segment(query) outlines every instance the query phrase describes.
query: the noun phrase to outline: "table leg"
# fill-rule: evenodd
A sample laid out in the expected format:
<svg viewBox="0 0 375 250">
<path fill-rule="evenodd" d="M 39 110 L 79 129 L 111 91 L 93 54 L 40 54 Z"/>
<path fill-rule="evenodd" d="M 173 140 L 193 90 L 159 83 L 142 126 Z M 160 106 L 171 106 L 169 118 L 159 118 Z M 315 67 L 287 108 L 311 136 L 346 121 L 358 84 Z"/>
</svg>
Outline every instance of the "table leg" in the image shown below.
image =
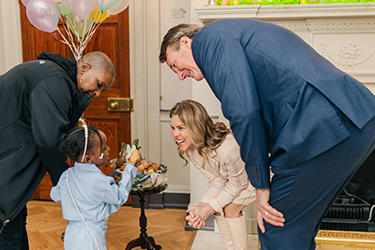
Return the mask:
<svg viewBox="0 0 375 250">
<path fill-rule="evenodd" d="M 151 244 L 156 250 L 160 250 L 162 247 L 160 245 L 156 245 L 156 244 L 153 237 L 149 236 L 148 235 L 146 239 L 145 239 L 147 243 L 150 247 Z"/>
<path fill-rule="evenodd" d="M 154 250 L 154 249 L 158 250 L 162 248 L 160 245 L 156 245 L 155 241 L 152 237 L 147 235 L 146 230 L 147 232 L 146 226 L 147 228 L 147 217 L 145 216 L 144 205 L 145 201 L 144 196 L 144 194 L 140 192 L 139 196 L 140 200 L 141 211 L 141 215 L 139 219 L 141 230 L 140 229 L 141 232 L 140 237 L 128 243 L 125 250 L 129 250 L 135 247 L 139 246 L 143 249 Z"/>
</svg>

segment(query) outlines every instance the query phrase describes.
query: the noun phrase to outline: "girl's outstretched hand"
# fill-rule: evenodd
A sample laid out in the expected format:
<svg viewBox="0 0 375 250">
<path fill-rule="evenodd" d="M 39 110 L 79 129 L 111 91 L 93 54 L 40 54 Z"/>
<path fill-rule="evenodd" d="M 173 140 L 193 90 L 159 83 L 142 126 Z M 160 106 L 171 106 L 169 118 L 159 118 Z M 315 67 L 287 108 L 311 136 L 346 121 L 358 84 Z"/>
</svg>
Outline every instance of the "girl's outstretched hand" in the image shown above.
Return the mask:
<svg viewBox="0 0 375 250">
<path fill-rule="evenodd" d="M 259 228 L 262 232 L 263 233 L 265 233 L 265 229 L 263 220 L 270 224 L 274 225 L 275 226 L 284 226 L 285 219 L 282 213 L 276 210 L 276 209 L 269 205 L 270 190 L 269 188 L 261 189 L 256 188 L 257 208 L 257 221 Z"/>
<path fill-rule="evenodd" d="M 142 158 L 141 160 L 142 157 L 139 151 L 138 150 L 134 150 L 130 156 L 128 160 L 129 160 L 130 164 L 131 164 L 137 167 L 141 162 Z"/>
</svg>

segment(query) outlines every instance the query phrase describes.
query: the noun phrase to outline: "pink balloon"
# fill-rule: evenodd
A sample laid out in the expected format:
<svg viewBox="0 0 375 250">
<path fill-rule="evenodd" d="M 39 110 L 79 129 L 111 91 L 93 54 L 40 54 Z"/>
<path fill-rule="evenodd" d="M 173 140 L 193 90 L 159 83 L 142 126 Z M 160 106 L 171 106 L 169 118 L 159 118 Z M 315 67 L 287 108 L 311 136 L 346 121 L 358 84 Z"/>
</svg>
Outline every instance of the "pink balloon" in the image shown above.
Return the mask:
<svg viewBox="0 0 375 250">
<path fill-rule="evenodd" d="M 86 17 L 90 14 L 95 3 L 95 0 L 66 0 L 66 3 L 70 10 L 78 17 L 82 20 L 86 19 Z"/>
<path fill-rule="evenodd" d="M 25 8 L 30 0 L 21 0 L 21 2 L 24 4 Z"/>
<path fill-rule="evenodd" d="M 30 0 L 26 8 L 26 13 L 27 17 L 32 25 L 41 30 L 50 33 L 56 30 L 59 19 L 59 13 L 56 8 L 54 4 L 49 0 Z"/>
</svg>

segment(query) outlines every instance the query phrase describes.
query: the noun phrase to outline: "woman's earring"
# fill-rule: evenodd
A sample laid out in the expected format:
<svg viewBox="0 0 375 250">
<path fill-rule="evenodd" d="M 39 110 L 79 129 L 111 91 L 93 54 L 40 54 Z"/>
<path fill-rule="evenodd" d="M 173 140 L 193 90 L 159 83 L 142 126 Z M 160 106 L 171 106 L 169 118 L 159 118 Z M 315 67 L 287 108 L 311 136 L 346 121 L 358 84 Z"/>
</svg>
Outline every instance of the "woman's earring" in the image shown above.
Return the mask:
<svg viewBox="0 0 375 250">
<path fill-rule="evenodd" d="M 81 72 L 81 77 L 79 83 L 81 89 L 83 89 L 83 83 L 82 78 L 83 72 Z"/>
<path fill-rule="evenodd" d="M 79 82 L 80 88 L 83 89 L 83 86 L 82 77 Z"/>
</svg>

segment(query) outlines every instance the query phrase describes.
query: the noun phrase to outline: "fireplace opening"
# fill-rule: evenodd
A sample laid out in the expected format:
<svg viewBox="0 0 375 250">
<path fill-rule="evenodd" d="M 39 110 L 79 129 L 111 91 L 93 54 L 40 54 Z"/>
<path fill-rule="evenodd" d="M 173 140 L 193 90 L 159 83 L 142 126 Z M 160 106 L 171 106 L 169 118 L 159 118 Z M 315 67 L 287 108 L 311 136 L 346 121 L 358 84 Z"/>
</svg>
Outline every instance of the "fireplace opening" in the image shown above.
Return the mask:
<svg viewBox="0 0 375 250">
<path fill-rule="evenodd" d="M 365 161 L 340 194 L 332 205 L 321 223 L 320 229 L 325 230 L 352 231 L 375 232 L 375 219 L 373 213 L 373 209 L 375 206 L 375 149 Z"/>
</svg>

